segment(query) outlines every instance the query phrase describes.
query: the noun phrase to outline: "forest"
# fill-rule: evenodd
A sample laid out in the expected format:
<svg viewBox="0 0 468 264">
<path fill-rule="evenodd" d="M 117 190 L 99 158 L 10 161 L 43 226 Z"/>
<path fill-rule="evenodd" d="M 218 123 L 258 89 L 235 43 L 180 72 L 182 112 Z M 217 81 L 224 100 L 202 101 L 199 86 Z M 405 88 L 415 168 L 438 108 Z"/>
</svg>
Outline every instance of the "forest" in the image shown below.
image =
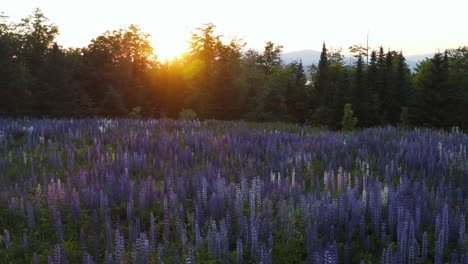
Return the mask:
<svg viewBox="0 0 468 264">
<path fill-rule="evenodd" d="M 157 59 L 157 51 L 150 45 L 150 36 L 135 25 L 108 31 L 90 41 L 88 46 L 80 48 L 65 48 L 55 41 L 59 33 L 58 26 L 49 21 L 39 8 L 19 22 L 11 22 L 7 16 L 0 16 L 0 115 L 10 117 L 128 117 L 179 118 L 187 115 L 191 118 L 225 120 L 276 121 L 315 125 L 334 130 L 341 129 L 345 105 L 349 103 L 359 127 L 372 127 L 392 125 L 417 126 L 467 130 L 468 126 L 468 46 L 440 51 L 420 62 L 414 71 L 410 71 L 402 52 L 381 47 L 374 49 L 357 45 L 349 48 L 355 58 L 352 62 L 345 60 L 341 50 L 328 50 L 324 42 L 319 64 L 307 66 L 298 61 L 286 65 L 281 59 L 282 46 L 268 41 L 262 51 L 244 49 L 246 45 L 242 40 L 232 39 L 226 42 L 222 36 L 215 34 L 215 25 L 207 24 L 194 30 L 187 51 L 178 59 L 162 62 Z M 305 76 L 308 70 L 310 79 Z"/>
</svg>

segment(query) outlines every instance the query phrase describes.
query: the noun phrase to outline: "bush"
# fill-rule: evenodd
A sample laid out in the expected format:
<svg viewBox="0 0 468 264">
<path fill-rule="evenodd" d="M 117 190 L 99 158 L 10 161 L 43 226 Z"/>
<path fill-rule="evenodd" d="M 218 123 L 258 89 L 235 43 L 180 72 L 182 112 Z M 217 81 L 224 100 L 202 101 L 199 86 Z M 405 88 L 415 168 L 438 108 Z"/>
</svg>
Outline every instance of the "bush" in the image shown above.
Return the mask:
<svg viewBox="0 0 468 264">
<path fill-rule="evenodd" d="M 408 126 L 410 124 L 409 119 L 409 112 L 407 107 L 402 107 L 401 110 L 400 118 L 400 122 L 402 126 Z"/>
<path fill-rule="evenodd" d="M 182 120 L 194 120 L 198 117 L 197 116 L 196 112 L 191 109 L 182 109 L 182 110 L 179 114 L 179 119 Z"/>
<path fill-rule="evenodd" d="M 141 109 L 143 109 L 139 106 L 132 108 L 131 112 L 129 113 L 129 117 L 134 119 L 138 119 L 141 118 Z"/>
<path fill-rule="evenodd" d="M 351 104 L 346 104 L 344 107 L 344 113 L 342 123 L 342 131 L 353 131 L 357 123 L 357 118 L 353 116 L 353 112 Z"/>
</svg>

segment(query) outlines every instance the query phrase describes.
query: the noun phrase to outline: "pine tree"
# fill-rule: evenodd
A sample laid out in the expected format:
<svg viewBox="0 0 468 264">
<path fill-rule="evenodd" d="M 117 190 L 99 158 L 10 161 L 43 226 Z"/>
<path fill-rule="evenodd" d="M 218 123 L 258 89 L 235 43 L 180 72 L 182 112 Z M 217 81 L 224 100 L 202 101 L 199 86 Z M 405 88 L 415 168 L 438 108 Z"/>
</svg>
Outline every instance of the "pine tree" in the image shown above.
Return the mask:
<svg viewBox="0 0 468 264">
<path fill-rule="evenodd" d="M 376 66 L 377 70 L 376 83 L 377 102 L 376 106 L 377 110 L 376 112 L 378 116 L 379 124 L 385 124 L 385 114 L 384 112 L 385 108 L 384 103 L 386 98 L 387 72 L 386 65 L 387 67 L 386 60 L 386 55 L 384 52 L 383 47 L 380 47 L 379 52 L 377 56 L 377 62 Z"/>
<path fill-rule="evenodd" d="M 286 92 L 286 102 L 288 113 L 288 119 L 292 121 L 302 123 L 306 121 L 307 115 L 307 103 L 306 84 L 307 80 L 305 75 L 303 66 L 301 61 L 299 62 L 294 62 L 288 65 L 287 69 L 290 76 Z"/>
<path fill-rule="evenodd" d="M 378 87 L 379 89 L 378 80 L 379 74 L 377 64 L 377 53 L 374 51 L 372 51 L 367 73 L 367 82 L 370 102 L 369 109 L 368 121 L 368 125 L 373 126 L 377 125 L 379 121 L 378 117 L 379 101 L 379 92 Z"/>
<path fill-rule="evenodd" d="M 359 120 L 361 120 L 363 126 L 367 126 L 370 125 L 369 120 L 369 115 L 371 100 L 371 96 L 369 95 L 368 88 L 365 77 L 365 70 L 362 56 L 360 54 L 357 61 L 354 74 L 353 95 L 352 99 L 352 103 L 355 107 L 356 111 L 356 115 Z"/>
<path fill-rule="evenodd" d="M 416 77 L 415 75 L 418 97 L 415 106 L 414 114 L 412 118 L 415 123 L 420 125 L 436 127 L 449 127 L 451 119 L 447 110 L 450 97 L 450 92 L 448 80 L 448 60 L 447 56 L 437 52 L 432 59 L 423 62 L 418 66 Z"/>
<path fill-rule="evenodd" d="M 318 70 L 316 74 L 317 75 L 315 81 L 314 85 L 318 95 L 320 102 L 320 106 L 328 106 L 330 102 L 331 99 L 329 95 L 330 95 L 330 88 L 328 76 L 328 69 L 329 67 L 327 51 L 325 42 L 324 41 L 318 65 Z"/>
</svg>

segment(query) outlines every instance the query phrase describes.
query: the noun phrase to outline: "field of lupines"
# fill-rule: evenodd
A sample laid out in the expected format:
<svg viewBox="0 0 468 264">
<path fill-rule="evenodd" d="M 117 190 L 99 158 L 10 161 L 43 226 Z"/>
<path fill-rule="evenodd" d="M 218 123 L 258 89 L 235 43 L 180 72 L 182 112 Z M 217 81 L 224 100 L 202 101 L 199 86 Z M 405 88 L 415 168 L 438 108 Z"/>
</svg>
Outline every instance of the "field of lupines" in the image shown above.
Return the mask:
<svg viewBox="0 0 468 264">
<path fill-rule="evenodd" d="M 0 119 L 0 263 L 263 263 L 468 263 L 466 227 L 468 208 L 468 135 L 432 130 L 404 130 L 393 128 L 368 129 L 346 134 L 319 130 L 294 125 L 207 121 L 117 120 L 94 119 L 72 120 L 24 120 Z"/>
</svg>

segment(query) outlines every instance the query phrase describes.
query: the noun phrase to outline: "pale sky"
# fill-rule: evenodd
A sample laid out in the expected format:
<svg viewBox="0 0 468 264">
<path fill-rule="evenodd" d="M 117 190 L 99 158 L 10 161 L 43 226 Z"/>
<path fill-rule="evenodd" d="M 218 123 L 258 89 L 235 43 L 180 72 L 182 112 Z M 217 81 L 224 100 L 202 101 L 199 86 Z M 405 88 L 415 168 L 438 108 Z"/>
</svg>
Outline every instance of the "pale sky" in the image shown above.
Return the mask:
<svg viewBox="0 0 468 264">
<path fill-rule="evenodd" d="M 1 0 L 0 11 L 16 22 L 32 13 L 35 8 L 39 7 L 49 19 L 59 27 L 58 44 L 67 47 L 82 47 L 107 30 L 112 30 L 132 24 L 139 25 L 143 31 L 152 35 L 152 41 L 156 54 L 162 58 L 171 57 L 185 51 L 191 31 L 211 21 L 218 27 L 216 33 L 230 37 L 243 38 L 247 43 L 247 48 L 262 50 L 265 42 L 270 41 L 283 45 L 285 52 L 310 49 L 319 51 L 324 40 L 328 47 L 341 48 L 346 53 L 351 44 L 365 44 L 368 31 L 371 48 L 376 48 L 381 45 L 394 50 L 402 50 L 407 55 L 424 54 L 468 44 L 468 0 L 446 0 L 442 1 L 424 0 L 333 0 L 326 1 L 304 0 L 277 1 L 273 0 L 143 0 L 84 0 L 78 1 L 56 0 Z"/>
</svg>

